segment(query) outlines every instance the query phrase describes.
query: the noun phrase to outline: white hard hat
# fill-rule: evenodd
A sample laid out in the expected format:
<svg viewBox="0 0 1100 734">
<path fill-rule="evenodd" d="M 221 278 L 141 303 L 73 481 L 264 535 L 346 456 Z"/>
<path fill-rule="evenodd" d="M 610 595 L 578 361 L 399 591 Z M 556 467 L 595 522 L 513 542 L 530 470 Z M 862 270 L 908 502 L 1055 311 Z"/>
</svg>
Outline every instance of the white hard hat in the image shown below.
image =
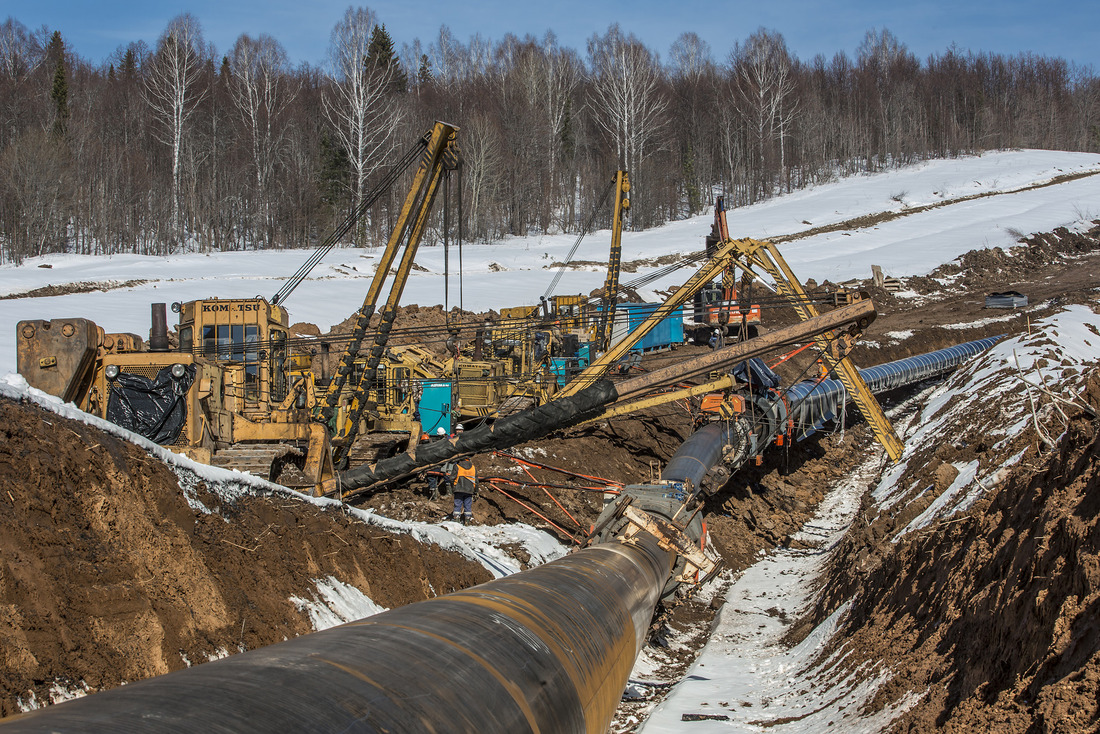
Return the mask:
<svg viewBox="0 0 1100 734">
<path fill-rule="evenodd" d="M 719 329 L 715 329 L 713 333 L 715 334 L 713 335 L 719 335 Z"/>
<path fill-rule="evenodd" d="M 446 430 L 441 426 L 439 427 L 438 427 L 436 431 L 436 435 L 442 436 L 446 434 Z"/>
<path fill-rule="evenodd" d="M 462 425 L 459 425 L 456 427 L 456 431 L 460 432 L 464 430 Z"/>
</svg>

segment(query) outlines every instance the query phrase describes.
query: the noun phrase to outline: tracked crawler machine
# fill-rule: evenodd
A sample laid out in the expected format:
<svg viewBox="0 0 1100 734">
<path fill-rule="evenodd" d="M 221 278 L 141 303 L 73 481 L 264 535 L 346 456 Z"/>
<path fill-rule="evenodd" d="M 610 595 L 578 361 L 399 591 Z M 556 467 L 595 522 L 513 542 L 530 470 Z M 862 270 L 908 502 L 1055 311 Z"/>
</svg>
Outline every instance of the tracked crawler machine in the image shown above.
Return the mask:
<svg viewBox="0 0 1100 734">
<path fill-rule="evenodd" d="M 383 359 L 396 308 L 445 171 L 457 166 L 456 127 L 438 121 L 391 171 L 384 183 L 332 232 L 317 253 L 324 254 L 349 231 L 378 196 L 411 164 L 419 164 L 337 372 L 325 387 L 317 384 L 306 360 L 291 353 L 287 313 L 282 303 L 320 258 L 311 259 L 274 298 L 196 300 L 172 306 L 179 313 L 178 348 L 170 348 L 164 304 L 154 304 L 150 344 L 133 334 L 112 334 L 87 319 L 27 320 L 17 324 L 17 367 L 30 385 L 77 404 L 83 410 L 111 421 L 202 462 L 246 470 L 292 487 L 313 488 L 334 474 L 333 429 L 346 452 L 353 440 L 339 427 L 356 424 L 368 406 L 389 405 L 387 426 L 419 436 L 420 426 L 405 395 L 410 384 L 407 364 L 391 364 Z M 378 327 L 370 329 L 370 318 L 399 252 L 401 257 Z M 367 333 L 373 333 L 368 348 L 367 376 L 353 367 Z M 393 394 L 386 394 L 387 377 Z"/>
</svg>

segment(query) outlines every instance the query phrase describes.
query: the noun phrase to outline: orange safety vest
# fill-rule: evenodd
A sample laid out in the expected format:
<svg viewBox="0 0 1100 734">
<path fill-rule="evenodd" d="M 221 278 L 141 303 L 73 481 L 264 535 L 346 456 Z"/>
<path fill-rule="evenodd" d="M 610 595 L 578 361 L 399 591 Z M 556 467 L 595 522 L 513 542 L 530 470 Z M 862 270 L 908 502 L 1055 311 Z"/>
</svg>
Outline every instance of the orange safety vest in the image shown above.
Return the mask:
<svg viewBox="0 0 1100 734">
<path fill-rule="evenodd" d="M 472 493 L 475 490 L 477 481 L 476 476 L 476 469 L 472 463 L 467 459 L 455 465 L 455 483 L 457 491 L 463 491 Z M 464 468 L 463 463 L 469 465 Z"/>
</svg>

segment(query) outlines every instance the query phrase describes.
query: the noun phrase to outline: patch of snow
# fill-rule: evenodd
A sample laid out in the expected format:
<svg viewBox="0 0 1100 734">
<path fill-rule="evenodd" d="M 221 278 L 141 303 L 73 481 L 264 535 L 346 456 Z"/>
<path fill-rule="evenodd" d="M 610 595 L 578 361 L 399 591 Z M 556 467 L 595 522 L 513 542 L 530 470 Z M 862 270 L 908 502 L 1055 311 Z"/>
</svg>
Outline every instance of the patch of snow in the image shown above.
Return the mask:
<svg viewBox="0 0 1100 734">
<path fill-rule="evenodd" d="M 1010 321 L 1018 318 L 1023 315 L 1023 312 L 1013 312 L 1001 316 L 993 317 L 989 317 L 971 322 L 959 324 L 944 324 L 939 327 L 948 330 L 965 330 L 978 328 L 998 323 Z"/>
<path fill-rule="evenodd" d="M 33 691 L 28 691 L 28 696 L 25 698 L 21 696 L 16 697 L 16 707 L 20 712 L 25 713 L 43 708 L 46 706 L 84 697 L 92 691 L 85 681 L 81 680 L 74 685 L 55 680 L 47 691 L 47 701 L 40 701 Z"/>
<path fill-rule="evenodd" d="M 951 514 L 955 508 L 954 501 L 958 493 L 974 482 L 979 465 L 979 461 L 975 459 L 964 464 L 952 464 L 958 472 L 957 476 L 947 488 L 920 514 L 895 536 L 895 541 L 905 534 L 928 526 L 934 519 Z"/>
<path fill-rule="evenodd" d="M 330 576 L 324 579 L 314 579 L 315 591 L 312 599 L 305 599 L 291 596 L 290 600 L 297 607 L 308 614 L 315 631 L 319 631 L 368 617 L 387 610 L 375 603 L 358 589 Z"/>
<path fill-rule="evenodd" d="M 207 660 L 208 662 L 223 659 L 229 657 L 230 653 L 228 649 L 222 647 L 215 650 L 212 654 L 208 656 Z"/>
</svg>

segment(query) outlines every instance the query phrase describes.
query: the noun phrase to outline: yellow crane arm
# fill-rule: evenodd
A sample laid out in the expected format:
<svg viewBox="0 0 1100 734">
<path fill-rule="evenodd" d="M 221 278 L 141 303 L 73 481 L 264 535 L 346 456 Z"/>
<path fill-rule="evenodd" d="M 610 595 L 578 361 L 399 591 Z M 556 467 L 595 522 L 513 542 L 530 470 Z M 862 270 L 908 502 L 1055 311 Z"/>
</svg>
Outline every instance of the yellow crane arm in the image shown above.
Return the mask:
<svg viewBox="0 0 1100 734">
<path fill-rule="evenodd" d="M 621 266 L 623 221 L 630 206 L 628 195 L 630 190 L 629 176 L 627 171 L 620 170 L 616 172 L 615 186 L 616 194 L 612 223 L 612 233 L 607 274 L 602 298 L 603 310 L 600 315 L 595 342 L 600 350 L 606 350 L 610 343 L 614 326 L 614 317 L 618 295 Z"/>
<path fill-rule="evenodd" d="M 671 295 L 625 338 L 610 348 L 600 357 L 594 361 L 555 395 L 555 399 L 575 394 L 602 377 L 607 370 L 629 352 L 632 347 L 662 321 L 673 313 L 699 290 L 723 271 L 737 252 L 734 242 L 720 244 L 715 255 Z"/>
<path fill-rule="evenodd" d="M 336 406 L 358 355 L 377 302 L 398 252 L 404 244 L 404 252 L 382 314 L 382 321 L 375 332 L 368 368 L 376 368 L 385 346 L 396 312 L 397 305 L 413 263 L 444 167 L 454 167 L 457 163 L 457 127 L 443 122 L 436 122 L 430 132 L 425 135 L 426 145 L 412 183 L 399 214 L 398 219 L 376 269 L 362 306 L 356 313 L 356 325 L 351 339 L 346 346 L 335 374 L 323 397 L 325 417 L 329 417 Z M 356 389 L 361 390 L 362 380 Z"/>
<path fill-rule="evenodd" d="M 747 238 L 722 242 L 723 251 L 730 253 L 737 265 L 746 271 L 758 275 L 753 270 L 754 266 L 766 273 L 774 280 L 776 289 L 790 304 L 803 321 L 816 317 L 819 313 L 774 243 Z M 903 445 L 892 425 L 856 368 L 846 356 L 837 358 L 824 334 L 813 337 L 822 357 L 845 387 L 877 438 L 893 461 L 899 460 L 903 452 Z"/>
</svg>

